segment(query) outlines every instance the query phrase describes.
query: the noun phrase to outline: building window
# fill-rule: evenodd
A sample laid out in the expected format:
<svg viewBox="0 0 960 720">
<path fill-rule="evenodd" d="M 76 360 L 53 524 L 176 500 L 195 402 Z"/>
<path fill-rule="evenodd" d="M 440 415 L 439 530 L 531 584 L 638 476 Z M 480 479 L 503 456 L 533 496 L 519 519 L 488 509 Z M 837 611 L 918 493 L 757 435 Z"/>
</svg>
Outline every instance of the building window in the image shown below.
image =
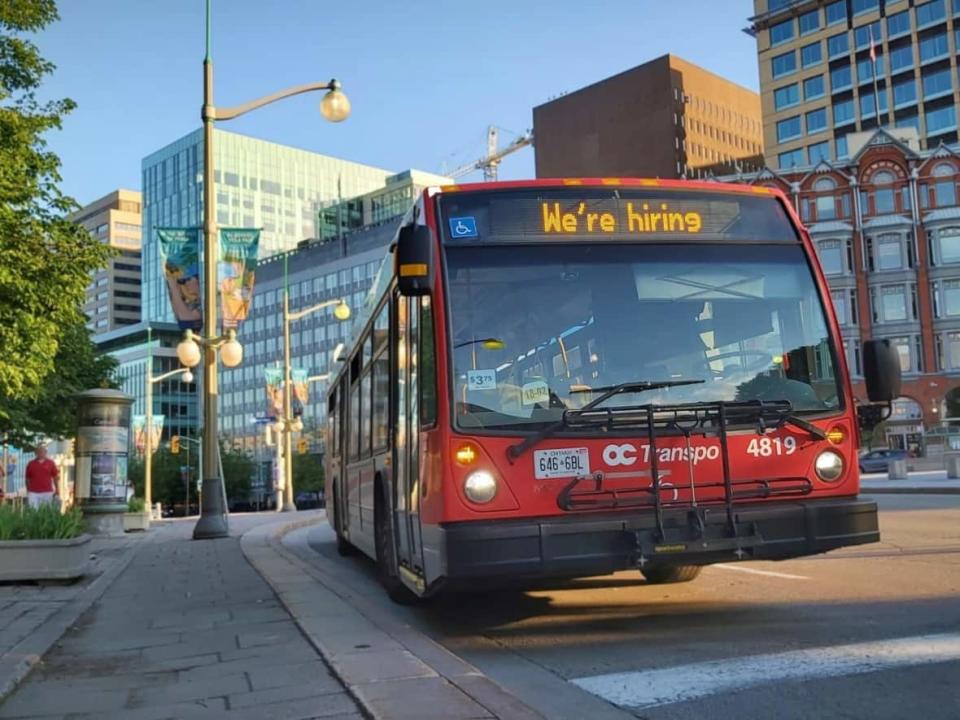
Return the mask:
<svg viewBox="0 0 960 720">
<path fill-rule="evenodd" d="M 822 47 L 820 41 L 801 47 L 800 51 L 801 55 L 801 64 L 803 68 L 811 67 L 822 62 Z"/>
<path fill-rule="evenodd" d="M 790 52 L 771 58 L 772 75 L 774 79 L 787 75 L 796 71 L 796 54 L 794 50 Z"/>
<path fill-rule="evenodd" d="M 926 113 L 926 121 L 927 135 L 933 135 L 957 129 L 956 128 L 956 119 L 955 108 L 952 104 L 945 107 L 932 111 Z"/>
<path fill-rule="evenodd" d="M 836 201 L 834 195 L 818 196 L 815 201 L 815 203 L 818 221 L 831 220 L 836 218 Z"/>
<path fill-rule="evenodd" d="M 893 90 L 894 107 L 895 109 L 916 103 L 917 99 L 915 82 L 913 78 L 894 83 Z"/>
<path fill-rule="evenodd" d="M 827 38 L 828 58 L 832 59 L 836 57 L 844 55 L 849 52 L 849 45 L 848 34 L 845 32 Z"/>
<path fill-rule="evenodd" d="M 860 112 L 863 119 L 875 117 L 877 109 L 875 102 L 875 95 L 871 92 L 867 92 L 860 95 Z M 881 89 L 879 97 L 879 109 L 881 113 L 885 113 L 888 109 L 887 100 L 887 93 Z"/>
<path fill-rule="evenodd" d="M 776 130 L 778 142 L 782 143 L 790 139 L 800 136 L 802 132 L 800 116 L 799 115 L 781 120 L 776 123 Z"/>
<path fill-rule="evenodd" d="M 885 234 L 878 237 L 873 241 L 874 249 L 874 269 L 880 271 L 901 269 L 905 267 L 902 249 L 902 239 L 900 235 L 892 234 Z"/>
<path fill-rule="evenodd" d="M 945 20 L 946 14 L 945 4 L 944 0 L 933 0 L 930 2 L 916 6 L 917 29 Z"/>
<path fill-rule="evenodd" d="M 907 127 L 911 127 L 917 130 L 918 134 L 920 129 L 919 116 L 916 113 L 896 119 L 895 123 L 895 127 L 900 128 Z"/>
<path fill-rule="evenodd" d="M 855 122 L 855 117 L 853 100 L 849 99 L 838 103 L 834 103 L 832 108 L 833 112 L 833 118 L 834 126 L 839 126 Z"/>
<path fill-rule="evenodd" d="M 943 369 L 952 370 L 960 369 L 960 332 L 949 332 L 944 335 L 946 340 L 945 345 L 946 357 L 942 359 Z"/>
<path fill-rule="evenodd" d="M 848 157 L 848 145 L 846 136 L 842 136 L 835 139 L 836 153 L 836 157 L 839 159 Z"/>
<path fill-rule="evenodd" d="M 862 59 L 857 62 L 857 80 L 860 85 L 872 81 L 875 72 L 877 77 L 882 80 L 884 72 L 883 67 L 883 55 L 876 57 L 876 61 L 871 60 L 869 57 Z"/>
<path fill-rule="evenodd" d="M 802 147 L 797 149 L 781 153 L 778 156 L 778 165 L 779 169 L 788 169 L 802 165 L 804 160 Z"/>
<path fill-rule="evenodd" d="M 908 321 L 908 316 L 907 288 L 904 284 L 870 289 L 873 301 L 873 321 L 877 323 L 899 322 Z"/>
<path fill-rule="evenodd" d="M 794 30 L 793 19 L 792 19 L 770 26 L 769 30 L 770 40 L 770 45 L 773 46 L 790 41 L 794 36 Z"/>
<path fill-rule="evenodd" d="M 955 182 L 953 178 L 954 172 L 953 166 L 947 163 L 942 163 L 934 168 L 933 175 L 938 178 L 934 184 L 934 197 L 936 207 L 948 207 L 956 205 L 956 189 Z"/>
<path fill-rule="evenodd" d="M 905 373 L 913 372 L 916 366 L 911 348 L 911 342 L 909 337 L 888 338 L 897 351 L 900 358 L 901 371 Z"/>
<path fill-rule="evenodd" d="M 960 280 L 946 280 L 941 283 L 942 291 L 942 305 L 938 310 L 942 311 L 943 316 L 951 317 L 960 316 Z M 940 311 L 936 315 L 940 317 Z"/>
<path fill-rule="evenodd" d="M 910 19 L 908 10 L 903 11 L 887 17 L 887 28 L 888 40 L 898 36 L 910 33 Z"/>
<path fill-rule="evenodd" d="M 850 65 L 845 65 L 831 70 L 830 74 L 831 80 L 831 91 L 834 93 L 852 87 L 852 75 Z"/>
<path fill-rule="evenodd" d="M 827 117 L 826 108 L 820 108 L 806 113 L 806 123 L 807 133 L 810 134 L 823 131 L 827 128 Z"/>
<path fill-rule="evenodd" d="M 818 75 L 804 80 L 804 97 L 805 101 L 809 101 L 821 97 L 825 95 L 824 79 L 822 75 Z"/>
<path fill-rule="evenodd" d="M 860 340 L 845 340 L 843 344 L 848 368 L 851 374 L 858 377 L 862 376 L 861 351 L 861 345 Z"/>
<path fill-rule="evenodd" d="M 919 47 L 920 59 L 921 63 L 931 62 L 949 56 L 949 48 L 946 31 L 939 34 L 925 38 L 920 41 Z"/>
<path fill-rule="evenodd" d="M 838 323 L 844 325 L 848 323 L 846 295 L 846 290 L 831 291 L 831 297 Z"/>
<path fill-rule="evenodd" d="M 807 148 L 809 164 L 814 165 L 825 160 L 829 160 L 830 154 L 830 141 L 823 141 L 811 145 Z"/>
<path fill-rule="evenodd" d="M 825 7 L 826 25 L 832 25 L 846 21 L 847 17 L 846 10 L 846 4 L 845 0 L 838 0 L 830 4 Z"/>
<path fill-rule="evenodd" d="M 820 25 L 819 9 L 800 15 L 799 18 L 799 27 L 800 35 L 806 35 L 819 29 Z"/>
<path fill-rule="evenodd" d="M 891 49 L 889 54 L 890 58 L 890 63 L 891 73 L 895 73 L 912 67 L 913 63 L 913 49 L 912 45 L 906 45 L 895 49 Z"/>
<path fill-rule="evenodd" d="M 881 43 L 882 33 L 880 20 L 873 23 L 855 28 L 854 32 L 855 48 L 858 50 L 869 47 L 872 41 L 875 46 Z"/>
<path fill-rule="evenodd" d="M 891 186 L 895 180 L 894 176 L 891 172 L 885 171 L 879 171 L 874 173 L 871 179 L 871 183 L 875 186 L 874 194 L 875 214 L 888 214 L 896 212 L 895 201 L 895 192 L 893 187 L 882 187 L 885 186 Z"/>
<path fill-rule="evenodd" d="M 941 264 L 955 264 L 960 263 L 960 227 L 948 227 L 937 231 L 936 236 L 939 252 L 939 260 Z"/>
<path fill-rule="evenodd" d="M 853 16 L 871 11 L 879 7 L 879 0 L 852 0 L 852 8 Z"/>
<path fill-rule="evenodd" d="M 774 90 L 774 97 L 775 109 L 778 111 L 799 104 L 800 100 L 799 93 L 799 85 L 796 83 Z"/>
<path fill-rule="evenodd" d="M 922 78 L 922 83 L 924 100 L 929 100 L 948 95 L 953 93 L 951 70 L 947 68 L 928 74 L 924 74 Z"/>
<path fill-rule="evenodd" d="M 821 264 L 824 274 L 829 275 L 840 275 L 844 274 L 843 246 L 841 240 L 825 240 L 818 243 L 818 251 Z"/>
</svg>

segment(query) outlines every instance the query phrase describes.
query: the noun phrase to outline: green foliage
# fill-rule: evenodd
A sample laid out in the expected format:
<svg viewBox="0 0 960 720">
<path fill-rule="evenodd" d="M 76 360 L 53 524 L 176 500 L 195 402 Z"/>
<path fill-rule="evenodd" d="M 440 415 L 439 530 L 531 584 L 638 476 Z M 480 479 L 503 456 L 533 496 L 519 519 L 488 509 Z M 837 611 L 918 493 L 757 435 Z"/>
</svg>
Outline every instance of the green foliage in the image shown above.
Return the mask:
<svg viewBox="0 0 960 720">
<path fill-rule="evenodd" d="M 172 455 L 167 447 L 161 447 L 152 454 L 153 467 L 151 500 L 155 503 L 160 502 L 166 505 L 185 504 L 188 491 L 195 502 L 196 494 L 192 487 L 188 488 L 184 478 L 188 475 L 180 469 L 188 464 L 184 449 L 179 455 Z M 133 486 L 135 496 L 145 497 L 144 468 L 144 456 L 136 455 L 130 457 L 128 464 L 128 479 Z M 196 453 L 191 453 L 190 464 L 195 469 L 197 462 Z M 196 479 L 196 469 L 192 473 L 194 479 Z"/>
<path fill-rule="evenodd" d="M 324 487 L 324 469 L 318 455 L 309 454 L 294 454 L 292 464 L 293 486 L 295 493 L 311 491 L 321 491 Z"/>
<path fill-rule="evenodd" d="M 85 521 L 79 508 L 74 507 L 62 514 L 54 505 L 46 504 L 36 508 L 25 507 L 19 508 L 7 504 L 0 506 L 0 540 L 28 540 L 69 539 L 81 535 L 85 529 Z"/>
<path fill-rule="evenodd" d="M 63 116 L 75 107 L 69 98 L 42 102 L 35 97 L 45 76 L 53 72 L 53 65 L 39 54 L 37 47 L 23 35 L 39 31 L 59 18 L 54 0 L 3 0 L 0 4 L 0 349 L 0 417 L 10 425 L 10 403 L 43 400 L 45 384 L 62 356 L 61 348 L 67 333 L 79 339 L 76 329 L 86 322 L 81 310 L 91 271 L 105 265 L 111 251 L 66 217 L 79 206 L 59 190 L 60 159 L 46 147 L 45 133 L 60 129 Z"/>
<path fill-rule="evenodd" d="M 144 512 L 145 508 L 145 501 L 143 497 L 132 496 L 128 502 L 128 512 L 133 513 L 140 513 Z"/>
<path fill-rule="evenodd" d="M 81 319 L 63 328 L 57 353 L 54 361 L 57 371 L 46 377 L 41 388 L 29 395 L 17 397 L 5 397 L 0 392 L 0 437 L 6 442 L 22 447 L 32 447 L 40 437 L 59 438 L 74 436 L 76 432 L 77 407 L 76 394 L 91 388 L 113 386 L 112 375 L 117 363 L 111 356 L 97 354 L 88 331 Z"/>
<path fill-rule="evenodd" d="M 229 447 L 225 442 L 221 442 L 221 460 L 227 497 L 229 501 L 240 502 L 248 502 L 250 493 L 251 481 L 256 472 L 256 463 L 249 453 Z"/>
</svg>

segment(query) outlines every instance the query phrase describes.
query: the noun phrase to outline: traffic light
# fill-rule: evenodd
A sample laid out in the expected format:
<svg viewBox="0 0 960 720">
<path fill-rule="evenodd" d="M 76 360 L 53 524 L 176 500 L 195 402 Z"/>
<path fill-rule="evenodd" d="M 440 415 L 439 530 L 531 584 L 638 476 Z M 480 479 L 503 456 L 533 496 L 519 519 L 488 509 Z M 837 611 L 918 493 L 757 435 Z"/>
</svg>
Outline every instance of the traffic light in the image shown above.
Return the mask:
<svg viewBox="0 0 960 720">
<path fill-rule="evenodd" d="M 179 454 L 180 450 L 180 440 L 179 436 L 171 436 L 170 445 L 170 452 L 173 454 Z"/>
<path fill-rule="evenodd" d="M 308 451 L 308 440 L 304 438 L 298 439 L 298 450 L 300 454 L 306 454 Z"/>
</svg>

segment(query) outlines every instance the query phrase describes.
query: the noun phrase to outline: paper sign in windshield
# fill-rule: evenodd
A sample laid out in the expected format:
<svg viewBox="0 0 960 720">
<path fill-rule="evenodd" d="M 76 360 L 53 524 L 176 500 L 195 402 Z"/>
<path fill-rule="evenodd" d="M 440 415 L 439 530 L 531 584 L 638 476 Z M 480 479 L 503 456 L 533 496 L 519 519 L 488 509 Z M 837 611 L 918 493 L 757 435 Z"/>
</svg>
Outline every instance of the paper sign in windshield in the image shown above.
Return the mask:
<svg viewBox="0 0 960 720">
<path fill-rule="evenodd" d="M 496 372 L 493 368 L 486 370 L 469 370 L 467 373 L 467 383 L 469 391 L 491 390 L 496 389 Z"/>
<path fill-rule="evenodd" d="M 523 405 L 530 405 L 549 402 L 549 387 L 547 383 L 543 381 L 535 381 L 523 385 L 521 389 L 522 401 Z"/>
</svg>

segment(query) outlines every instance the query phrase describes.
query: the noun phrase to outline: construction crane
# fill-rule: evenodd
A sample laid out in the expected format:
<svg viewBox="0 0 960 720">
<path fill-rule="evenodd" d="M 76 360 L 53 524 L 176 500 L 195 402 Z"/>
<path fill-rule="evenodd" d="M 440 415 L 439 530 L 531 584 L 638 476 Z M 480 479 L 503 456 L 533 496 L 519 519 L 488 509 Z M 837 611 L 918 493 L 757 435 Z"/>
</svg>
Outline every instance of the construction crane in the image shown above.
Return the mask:
<svg viewBox="0 0 960 720">
<path fill-rule="evenodd" d="M 455 179 L 466 175 L 476 170 L 483 170 L 484 182 L 497 181 L 498 168 L 503 158 L 523 148 L 533 144 L 533 136 L 532 131 L 528 131 L 503 148 L 498 148 L 498 128 L 492 125 L 487 130 L 487 155 L 479 159 L 445 174 L 449 177 Z"/>
</svg>

